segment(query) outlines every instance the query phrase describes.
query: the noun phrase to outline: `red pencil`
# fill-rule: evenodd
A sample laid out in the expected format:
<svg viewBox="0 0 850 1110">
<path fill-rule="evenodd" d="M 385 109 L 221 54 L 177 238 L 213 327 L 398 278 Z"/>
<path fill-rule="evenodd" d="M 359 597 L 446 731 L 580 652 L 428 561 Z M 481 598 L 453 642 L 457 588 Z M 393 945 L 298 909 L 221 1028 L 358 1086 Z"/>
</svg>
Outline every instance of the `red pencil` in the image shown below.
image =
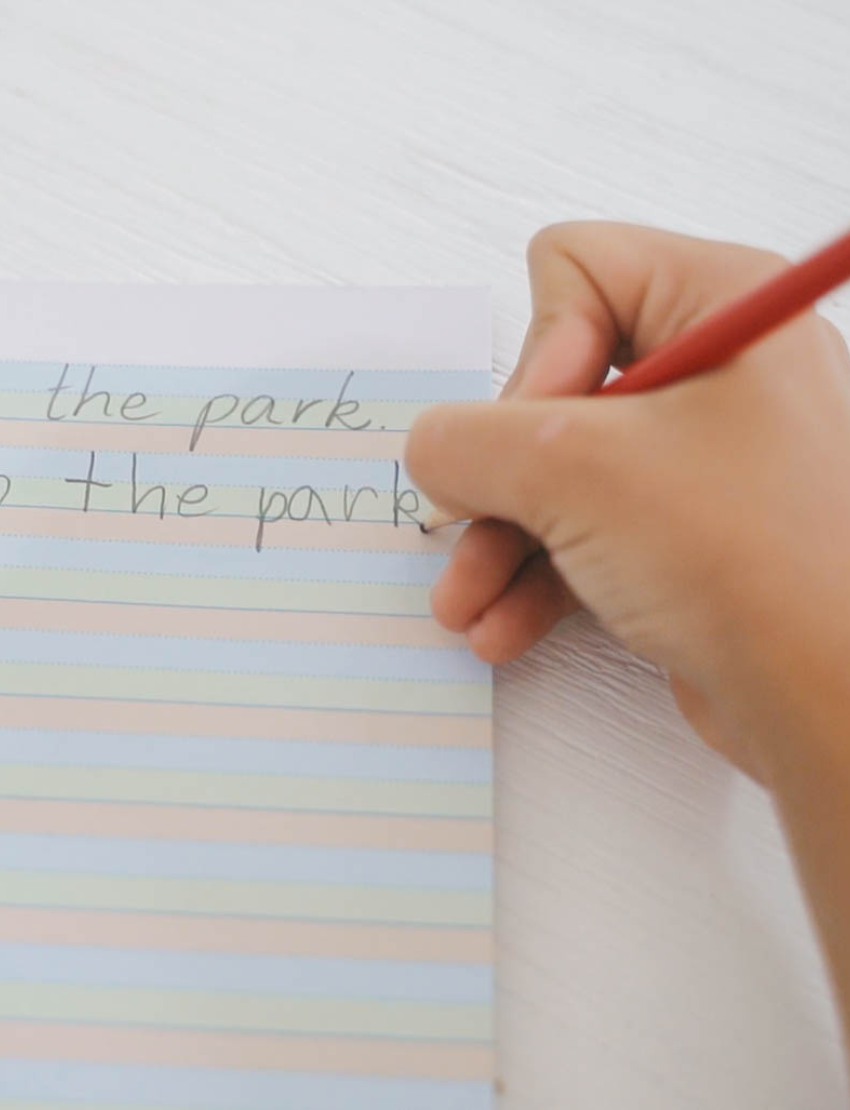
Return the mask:
<svg viewBox="0 0 850 1110">
<path fill-rule="evenodd" d="M 648 390 L 719 367 L 737 353 L 812 305 L 818 298 L 850 278 L 850 231 L 834 242 L 798 264 L 790 266 L 763 284 L 729 303 L 625 369 L 622 376 L 602 386 L 598 392 L 602 394 L 631 393 Z"/>
</svg>

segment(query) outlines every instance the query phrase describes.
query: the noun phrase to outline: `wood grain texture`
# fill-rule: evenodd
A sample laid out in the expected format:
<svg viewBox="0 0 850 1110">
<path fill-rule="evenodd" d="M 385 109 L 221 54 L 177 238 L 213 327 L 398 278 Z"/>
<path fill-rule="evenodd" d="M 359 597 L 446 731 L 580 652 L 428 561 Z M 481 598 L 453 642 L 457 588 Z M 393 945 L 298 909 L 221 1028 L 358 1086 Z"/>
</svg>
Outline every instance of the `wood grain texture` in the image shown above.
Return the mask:
<svg viewBox="0 0 850 1110">
<path fill-rule="evenodd" d="M 850 173 L 850 9 L 844 0 L 368 0 L 0 0 L 0 277 L 128 280 L 490 284 L 494 289 L 496 370 L 501 380 L 510 371 L 527 317 L 523 245 L 538 226 L 565 218 L 603 217 L 644 222 L 801 253 L 847 223 Z M 500 984 L 499 1038 L 504 1110 L 716 1110 L 808 1110 L 846 1103 L 837 1031 L 817 953 L 775 821 L 761 793 L 700 748 L 676 716 L 660 679 L 580 617 L 497 678 Z M 850 334 L 850 297 L 846 290 L 829 298 L 824 310 Z"/>
</svg>

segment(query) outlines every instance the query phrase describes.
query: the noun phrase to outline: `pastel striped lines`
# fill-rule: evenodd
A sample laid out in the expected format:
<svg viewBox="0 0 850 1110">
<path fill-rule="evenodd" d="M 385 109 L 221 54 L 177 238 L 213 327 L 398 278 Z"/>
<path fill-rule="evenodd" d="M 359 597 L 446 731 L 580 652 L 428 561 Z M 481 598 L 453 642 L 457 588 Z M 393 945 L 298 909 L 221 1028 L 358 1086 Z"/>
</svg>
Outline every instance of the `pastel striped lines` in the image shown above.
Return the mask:
<svg viewBox="0 0 850 1110">
<path fill-rule="evenodd" d="M 0 982 L 0 1015 L 36 1020 L 217 1030 L 288 1033 L 309 1036 L 355 1036 L 425 1040 L 469 1040 L 486 1043 L 491 1038 L 489 1005 L 359 1000 L 351 997 L 319 999 L 218 990 L 179 991 L 142 987 L 124 990 L 109 986 L 78 987 L 74 985 Z"/>
<path fill-rule="evenodd" d="M 67 945 L 1 943 L 0 948 L 0 1012 L 5 1019 L 28 1013 L 34 1018 L 74 1020 L 74 1014 L 61 1014 L 61 1007 L 74 996 L 90 1000 L 93 1020 L 97 1006 L 117 1024 L 157 1024 L 173 1026 L 259 1029 L 264 1023 L 280 1031 L 341 1035 L 346 1033 L 411 1039 L 486 1041 L 491 1038 L 492 981 L 486 967 L 318 957 L 156 951 L 77 945 L 69 962 Z M 142 1016 L 164 1001 L 168 1009 L 153 1022 Z M 439 1003 L 459 1003 L 454 1027 L 449 1012 L 440 1013 Z M 29 984 L 40 993 L 28 999 L 19 987 Z M 246 1017 L 237 1021 L 236 1004 L 242 1006 Z M 304 1023 L 297 1026 L 299 1006 L 303 1006 Z M 202 999 L 205 1013 L 199 1015 L 196 1003 Z M 346 1014 L 345 1003 L 350 1000 L 356 1004 Z M 140 1008 L 132 1013 L 134 994 Z M 447 1016 L 446 1025 L 432 1024 Z M 80 1010 L 77 1019 L 89 1020 Z"/>
<path fill-rule="evenodd" d="M 35 507 L 17 507 L 3 502 L 0 518 L 2 534 L 8 537 L 72 539 L 107 542 L 130 541 L 142 544 L 179 544 L 189 547 L 245 547 L 245 536 L 227 515 L 214 515 L 185 519 L 168 514 L 161 520 L 156 512 L 124 513 L 91 512 L 84 514 L 76 508 L 60 511 Z M 344 527 L 329 526 L 321 521 L 280 521 L 265 531 L 263 549 L 373 551 L 378 543 L 380 551 L 447 554 L 460 532 L 460 527 L 451 526 L 433 533 L 424 548 L 421 534 L 416 527 L 383 528 L 378 533 L 372 523 L 356 520 L 346 522 Z"/>
<path fill-rule="evenodd" d="M 158 803 L 154 814 L 149 803 L 55 800 L 35 797 L 15 798 L 5 794 L 0 801 L 0 831 L 59 835 L 172 840 L 183 838 L 197 842 L 263 844 L 309 844 L 318 846 L 349 845 L 367 848 L 387 847 L 401 851 L 489 853 L 492 849 L 492 829 L 489 817 L 428 817 L 282 809 L 261 809 Z"/>
<path fill-rule="evenodd" d="M 311 884 L 166 877 L 107 876 L 78 872 L 22 872 L 0 869 L 3 902 L 13 906 L 88 908 L 211 915 L 235 913 L 259 917 L 277 917 L 303 920 L 377 922 L 388 924 L 491 926 L 491 891 L 434 889 L 427 887 L 371 887 L 336 884 Z"/>
<path fill-rule="evenodd" d="M 384 1077 L 391 1079 L 422 1078 L 445 1081 L 478 1081 L 484 1088 L 493 1068 L 492 1050 L 486 1045 L 356 1037 L 290 1037 L 267 1033 L 238 1037 L 213 1031 L 132 1027 L 108 1025 L 0 1019 L 0 1060 L 39 1061 L 41 1071 L 45 1065 L 34 1045 L 47 1045 L 54 1060 L 103 1064 L 118 1060 L 129 1066 L 232 1069 L 237 1074 L 250 1070 L 301 1073 L 336 1073 L 343 1076 Z M 0 1092 L 0 1109 L 12 1105 L 17 1110 L 44 1103 L 7 1103 Z M 0 1079 L 14 1075 L 14 1069 L 0 1064 Z M 121 1107 L 136 1107 L 139 1103 L 120 1102 Z M 217 1077 L 207 1076 L 206 1086 Z M 431 1093 L 439 1095 L 436 1082 Z M 49 1106 L 69 1105 L 63 1101 Z M 459 1104 L 465 1110 L 469 1103 Z"/>
<path fill-rule="evenodd" d="M 361 449 L 355 454 L 339 454 L 344 442 L 339 442 L 336 449 L 326 444 L 321 455 L 301 455 L 293 452 L 302 450 L 300 439 L 291 445 L 293 454 L 274 454 L 274 464 L 269 464 L 269 455 L 239 455 L 228 452 L 199 455 L 182 450 L 167 454 L 156 452 L 149 454 L 146 445 L 137 452 L 135 471 L 139 495 L 150 485 L 159 484 L 185 486 L 201 482 L 212 488 L 243 487 L 293 488 L 308 480 L 316 489 L 371 486 L 380 489 L 392 488 L 395 468 L 387 462 L 403 458 L 403 439 L 393 438 L 400 452 L 373 459 Z M 77 438 L 88 447 L 79 449 L 21 446 L 10 446 L 8 439 L 0 445 L 0 472 L 12 478 L 35 478 L 61 480 L 81 477 L 86 473 L 92 449 L 97 451 L 93 477 L 99 481 L 116 483 L 129 482 L 133 472 L 132 451 L 126 439 L 112 451 L 101 446 L 102 430 L 89 430 L 88 436 Z M 350 452 L 362 433 L 347 433 L 344 446 Z M 157 432 L 157 428 L 141 429 L 136 426 L 133 430 L 139 440 L 143 431 Z M 402 468 L 400 475 L 406 485 L 409 481 Z"/>
<path fill-rule="evenodd" d="M 438 783 L 341 778 L 328 774 L 311 776 L 234 772 L 198 772 L 190 770 L 78 766 L 71 760 L 72 747 L 64 757 L 66 762 L 49 765 L 8 763 L 0 765 L 4 798 L 31 797 L 45 799 L 88 801 L 120 800 L 124 802 L 290 810 L 320 812 L 456 817 L 490 817 L 490 784 Z"/>
<path fill-rule="evenodd" d="M 439 647 L 458 649 L 464 644 L 461 636 L 446 631 L 428 617 L 394 616 L 391 622 L 377 621 L 368 614 L 257 610 L 246 612 L 238 609 L 179 606 L 136 605 L 102 602 L 96 604 L 7 597 L 2 601 L 2 628 L 28 631 L 113 634 L 118 626 L 127 637 L 164 637 L 211 640 L 304 643 L 311 644 L 335 642 L 368 646 L 379 645 L 416 648 Z"/>
<path fill-rule="evenodd" d="M 258 555 L 251 546 L 200 549 L 196 546 L 90 541 L 84 543 L 74 539 L 42 539 L 38 546 L 37 567 L 57 571 L 66 570 L 110 574 L 173 576 L 182 578 L 198 576 L 198 558 L 209 559 L 208 578 L 237 582 L 244 580 L 258 582 L 278 580 L 303 583 L 351 583 L 359 585 L 427 586 L 436 578 L 446 562 L 442 555 L 423 551 L 405 553 L 324 548 L 304 549 L 275 549 Z M 3 541 L 7 566 L 13 567 L 26 555 L 32 558 L 31 542 L 7 536 Z"/>
<path fill-rule="evenodd" d="M 490 700 L 489 687 L 482 683 L 444 682 L 439 684 L 423 680 L 415 680 L 260 674 L 157 668 L 90 667 L 85 665 L 0 663 L 0 693 L 89 698 L 107 697 L 120 700 L 140 699 L 170 703 L 192 702 L 209 704 L 254 705 L 307 708 L 330 708 L 391 712 L 411 711 L 426 714 L 487 714 Z"/>
<path fill-rule="evenodd" d="M 3 565 L 0 580 L 0 1108 L 92 1106 L 104 1110 L 326 1110 L 331 1105 L 353 1110 L 485 1110 L 492 1102 L 492 790 L 489 671 L 429 618 L 428 594 L 458 531 L 425 538 L 408 520 L 392 527 L 392 489 L 405 427 L 428 402 L 487 397 L 488 375 L 482 372 L 357 372 L 346 387 L 370 427 L 357 433 L 324 422 L 347 372 L 98 367 L 93 388 L 110 390 L 111 416 L 95 399 L 77 417 L 44 421 L 46 394 L 62 367 L 0 365 L 0 470 L 13 480 L 0 512 Z M 269 522 L 260 554 L 254 548 L 257 487 L 291 490 L 306 481 L 327 495 L 334 523 L 316 519 Z M 139 492 L 161 482 L 168 490 L 166 515 L 128 511 L 130 461 L 136 451 Z M 187 438 L 206 398 L 236 390 L 235 410 L 206 427 L 190 455 Z M 84 515 L 69 476 L 83 476 L 91 450 L 97 451 L 95 479 L 113 483 Z M 189 519 L 175 513 L 177 492 L 190 483 L 208 484 L 215 512 Z M 138 425 L 114 419 L 120 400 L 142 389 L 159 416 Z M 356 520 L 344 521 L 344 487 L 363 487 Z M 274 403 L 253 427 L 251 397 L 263 393 Z M 91 368 L 77 365 L 65 380 L 78 392 Z M 74 399 L 69 390 L 55 401 L 62 414 Z"/>
<path fill-rule="evenodd" d="M 44 417 L 50 390 L 63 378 L 64 388 L 57 398 L 55 417 L 68 412 L 80 398 L 87 383 L 90 394 L 106 390 L 111 393 L 113 412 L 118 410 L 120 399 L 142 390 L 151 402 L 135 411 L 142 414 L 157 407 L 152 398 L 189 397 L 201 402 L 220 394 L 238 396 L 241 408 L 254 397 L 274 397 L 280 406 L 277 419 L 285 419 L 285 401 L 304 402 L 318 398 L 332 403 L 348 378 L 346 397 L 363 403 L 391 399 L 422 401 L 431 404 L 443 401 L 481 400 L 489 397 L 490 369 L 484 367 L 453 370 L 411 369 L 362 369 L 352 372 L 344 367 L 318 369 L 283 366 L 279 368 L 95 364 L 71 364 L 0 360 L 0 393 L 33 392 L 41 396 Z M 85 415 L 103 408 L 103 401 L 94 400 L 85 407 Z"/>
<path fill-rule="evenodd" d="M 188 448 L 199 413 L 208 398 L 148 392 L 149 404 L 146 409 L 160 414 L 152 420 L 133 424 L 116 415 L 128 394 L 115 391 L 109 414 L 96 402 L 87 406 L 76 417 L 72 415 L 61 421 L 51 421 L 44 443 L 75 446 L 75 439 L 63 440 L 63 433 L 53 429 L 78 427 L 103 429 L 126 428 L 129 444 L 142 443 L 134 429 L 145 428 L 155 432 L 153 443 L 164 443 L 158 429 L 171 430 L 166 443 L 179 450 Z M 272 424 L 264 421 L 251 424 L 244 423 L 238 410 L 229 416 L 207 425 L 194 450 L 199 453 L 209 448 L 214 454 L 238 445 L 240 453 L 281 453 L 281 440 L 318 433 L 322 438 L 324 454 L 332 440 L 345 438 L 349 434 L 344 427 L 326 425 L 329 408 L 328 403 L 300 411 L 297 423 Z M 371 399 L 365 417 L 370 425 L 355 434 L 359 437 L 399 436 L 408 429 L 419 412 L 432 402 L 425 399 Z M 13 424 L 46 424 L 47 393 L 42 391 L 0 389 L 1 429 Z M 279 412 L 294 417 L 299 398 L 287 398 Z M 104 447 L 117 443 L 107 431 Z M 355 446 L 350 449 L 358 456 L 360 449 Z M 73 406 L 65 406 L 63 413 L 72 411 Z M 367 457 L 376 457 L 375 451 L 367 452 Z"/>
<path fill-rule="evenodd" d="M 494 954 L 492 933 L 488 927 L 407 924 L 403 927 L 391 924 L 354 921 L 325 921 L 254 917 L 237 914 L 203 915 L 145 911 L 106 910 L 4 905 L 0 909 L 0 942 L 54 945 L 100 945 L 110 948 L 171 951 L 243 953 L 362 960 L 379 958 L 384 961 L 490 966 Z M 69 965 L 73 962 L 74 952 L 68 951 Z"/>
<path fill-rule="evenodd" d="M 347 742 L 304 740 L 296 732 L 272 742 L 247 736 L 211 736 L 187 735 L 176 732 L 138 736 L 122 731 L 80 731 L 0 727 L 0 763 L 29 764 L 36 766 L 64 765 L 204 772 L 226 772 L 299 776 L 326 776 L 331 767 L 335 779 L 362 780 L 420 783 L 448 783 L 489 786 L 491 778 L 491 753 L 481 748 Z"/>
<path fill-rule="evenodd" d="M 437 724 L 430 718 L 416 713 L 342 712 L 332 709 L 300 709 L 257 706 L 165 705 L 134 700 L 93 701 L 62 697 L 38 698 L 0 693 L 0 720 L 9 728 L 65 729 L 98 733 L 114 731 L 117 721 L 123 734 L 134 736 L 159 733 L 229 738 L 243 737 L 268 740 L 296 738 L 306 741 L 414 746 L 454 747 L 486 749 L 490 744 L 491 726 L 489 717 L 446 715 Z"/>
<path fill-rule="evenodd" d="M 346 484 L 346 474 L 340 473 L 337 485 L 314 485 L 310 465 L 305 465 L 296 484 L 276 485 L 271 467 L 266 485 L 208 485 L 199 472 L 200 481 L 153 483 L 143 475 L 137 484 L 135 509 L 130 478 L 132 463 L 127 455 L 126 479 L 107 483 L 105 488 L 93 485 L 86 513 L 122 513 L 138 519 L 148 516 L 160 521 L 161 516 L 178 516 L 184 526 L 184 536 L 191 542 L 194 522 L 212 516 L 245 521 L 242 531 L 230 534 L 243 536 L 242 546 L 254 547 L 253 528 L 264 511 L 268 532 L 307 522 L 322 523 L 327 531 L 356 522 L 396 526 L 394 492 L 395 462 L 385 462 L 381 483 L 360 494 L 358 484 Z M 89 459 L 68 468 L 68 477 L 4 476 L 0 490 L 3 508 L 33 508 L 82 513 L 85 502 L 83 483 L 88 473 Z M 403 507 L 418 513 L 414 520 L 400 512 L 397 527 L 414 528 L 428 513 L 427 501 L 408 492 Z M 96 459 L 92 482 L 100 481 L 101 475 Z M 180 511 L 178 501 L 182 494 L 190 498 Z M 378 534 L 373 532 L 372 546 L 379 546 Z M 399 492 L 409 489 L 400 477 Z M 286 495 L 288 508 L 282 503 L 281 494 Z"/>
<path fill-rule="evenodd" d="M 364 430 L 353 436 L 323 428 L 297 426 L 286 430 L 217 424 L 206 428 L 193 451 L 197 457 L 234 455 L 260 458 L 280 455 L 280 436 L 288 435 L 299 458 L 322 458 L 330 454 L 337 458 L 381 460 L 395 460 L 403 457 L 405 433 L 397 430 Z M 99 452 L 135 452 L 146 455 L 176 455 L 186 451 L 193 427 L 188 421 L 182 426 L 98 422 L 96 434 Z M 92 421 L 80 421 L 40 423 L 40 439 L 44 448 L 87 453 L 92 449 Z M 33 435 L 29 420 L 7 415 L 17 407 L 13 399 L 0 418 L 0 442 L 6 448 L 28 447 L 32 442 Z M 396 425 L 409 423 L 407 407 L 395 406 L 391 409 L 382 408 L 380 420 L 392 419 Z"/>
<path fill-rule="evenodd" d="M 222 1110 L 279 1110 L 291 1107 L 300 1110 L 327 1110 L 331 1107 L 347 1110 L 448 1110 L 489 1110 L 492 1105 L 492 1084 L 481 1080 L 443 1079 L 433 1072 L 412 1082 L 408 1076 L 377 1078 L 372 1074 L 324 1074 L 325 1044 L 318 1050 L 308 1043 L 304 1058 L 305 1064 L 316 1063 L 313 1072 L 215 1067 L 214 1042 L 202 1043 L 208 1067 L 89 1064 L 85 1062 L 66 1063 L 60 1048 L 58 1060 L 33 1066 L 31 1054 L 22 1060 L 0 1061 L 0 1092 L 9 1099 L 5 1105 L 16 1110 L 79 1110 L 80 1105 L 89 1110 Z M 140 1035 L 134 1043 L 155 1052 L 155 1039 Z M 291 1045 L 283 1063 L 296 1063 L 299 1043 Z M 232 1060 L 235 1048 L 232 1044 L 224 1059 Z M 181 1044 L 178 1050 L 181 1059 L 188 1054 Z M 112 1045 L 120 1044 L 118 1036 L 112 1034 Z M 25 1025 L 23 1034 L 34 1027 Z"/>
<path fill-rule="evenodd" d="M 112 840 L 104 837 L 56 836 L 52 834 L 8 833 L 0 841 L 0 871 L 82 873 L 86 875 L 214 880 L 262 884 L 267 883 L 318 886 L 361 886 L 376 890 L 431 889 L 440 893 L 489 891 L 492 882 L 490 857 L 479 853 L 434 853 L 405 849 L 289 844 L 252 844 L 219 842 L 212 852 L 208 842 L 140 838 Z"/>
<path fill-rule="evenodd" d="M 451 683 L 487 683 L 488 668 L 459 645 L 441 650 L 413 645 L 348 643 L 336 640 L 323 643 L 301 639 L 292 642 L 277 638 L 270 641 L 259 640 L 192 637 L 181 635 L 174 637 L 51 630 L 0 630 L 0 664 L 141 668 L 150 669 L 154 659 L 158 669 L 215 671 L 222 674 L 287 675 L 330 679 L 370 679 L 377 674 L 388 681 Z"/>
<path fill-rule="evenodd" d="M 319 582 L 278 579 L 236 579 L 219 576 L 185 576 L 55 569 L 18 565 L 1 568 L 2 598 L 11 598 L 180 607 L 293 612 L 302 613 L 356 614 L 391 619 L 396 616 L 427 617 L 429 613 L 429 588 L 425 585 Z"/>
</svg>

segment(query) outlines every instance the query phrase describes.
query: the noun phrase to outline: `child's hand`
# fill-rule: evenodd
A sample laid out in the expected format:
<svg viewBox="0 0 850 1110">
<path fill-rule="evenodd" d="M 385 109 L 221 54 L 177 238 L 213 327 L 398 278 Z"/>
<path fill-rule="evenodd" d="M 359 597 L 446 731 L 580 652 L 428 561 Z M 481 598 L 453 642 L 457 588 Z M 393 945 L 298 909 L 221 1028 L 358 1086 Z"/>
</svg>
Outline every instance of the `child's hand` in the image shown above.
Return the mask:
<svg viewBox="0 0 850 1110">
<path fill-rule="evenodd" d="M 846 346 L 831 325 L 809 312 L 752 348 L 723 370 L 648 394 L 606 398 L 579 398 L 602 380 L 610 363 L 636 359 L 720 304 L 759 283 L 784 263 L 759 251 L 622 225 L 568 224 L 544 230 L 532 240 L 529 256 L 534 314 L 518 367 L 499 404 L 440 406 L 416 421 L 407 449 L 410 473 L 439 507 L 482 519 L 468 528 L 434 593 L 434 614 L 449 628 L 465 631 L 473 648 L 485 659 L 503 661 L 523 651 L 577 603 L 585 605 L 633 649 L 671 671 L 681 706 L 706 739 L 747 769 L 762 775 L 762 747 L 810 725 L 807 706 L 799 707 L 801 674 L 825 695 L 850 652 L 850 366 Z"/>
<path fill-rule="evenodd" d="M 669 670 L 681 707 L 707 741 L 763 780 L 773 792 L 821 931 L 850 1034 L 850 470 L 850 358 L 837 331 L 810 311 L 718 371 L 644 395 L 579 398 L 601 380 L 610 362 L 639 357 L 719 304 L 761 281 L 783 263 L 769 254 L 626 226 L 585 224 L 554 227 L 536 236 L 529 251 L 534 315 L 518 369 L 502 404 L 436 407 L 417 420 L 410 437 L 407 462 L 411 475 L 441 509 L 483 519 L 469 527 L 434 594 L 434 610 L 444 625 L 465 631 L 473 648 L 487 659 L 505 659 L 525 649 L 579 599 L 628 645 Z"/>
</svg>

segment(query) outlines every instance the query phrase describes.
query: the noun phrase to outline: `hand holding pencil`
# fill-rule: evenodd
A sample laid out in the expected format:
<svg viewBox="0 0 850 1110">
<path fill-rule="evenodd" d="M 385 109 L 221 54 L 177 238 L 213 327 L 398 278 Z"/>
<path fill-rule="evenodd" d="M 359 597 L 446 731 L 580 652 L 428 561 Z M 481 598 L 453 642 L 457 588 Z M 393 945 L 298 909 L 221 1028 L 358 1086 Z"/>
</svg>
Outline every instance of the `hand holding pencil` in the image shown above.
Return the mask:
<svg viewBox="0 0 850 1110">
<path fill-rule="evenodd" d="M 447 626 L 466 633 L 473 649 L 496 662 L 521 653 L 580 601 L 629 645 L 671 671 L 682 698 L 711 706 L 711 738 L 743 765 L 748 753 L 730 741 L 753 693 L 741 676 L 759 671 L 760 661 L 781 650 L 775 626 L 804 595 L 849 590 L 843 571 L 834 582 L 822 556 L 845 527 L 844 552 L 850 552 L 850 384 L 847 350 L 836 331 L 809 311 L 734 358 L 727 373 L 704 375 L 678 388 L 603 398 L 582 396 L 598 389 L 610 364 L 638 363 L 730 302 L 788 271 L 786 260 L 763 252 L 622 225 L 578 224 L 546 229 L 528 250 L 534 314 L 515 374 L 496 405 L 445 406 L 424 414 L 410 435 L 410 473 L 435 503 L 465 517 L 483 517 L 466 530 L 434 595 L 435 614 Z M 770 691 L 780 670 L 794 668 L 794 659 L 776 658 L 766 672 Z M 847 625 L 830 631 L 830 651 L 850 645 Z M 735 630 L 732 637 L 718 635 L 718 627 Z"/>
<path fill-rule="evenodd" d="M 594 392 L 607 395 L 640 392 L 669 385 L 686 378 L 719 368 L 740 351 L 811 306 L 822 295 L 850 279 L 850 230 L 838 239 L 796 265 L 782 268 L 762 283 L 712 312 L 706 317 L 668 340 L 628 367 L 625 373 L 600 385 Z M 426 534 L 457 521 L 450 515 L 437 509 L 420 529 Z"/>
<path fill-rule="evenodd" d="M 529 252 L 533 316 L 516 371 L 497 404 L 441 406 L 420 416 L 409 437 L 407 468 L 435 505 L 475 522 L 465 530 L 433 595 L 434 614 L 485 659 L 503 661 L 520 653 L 580 604 L 629 646 L 667 671 L 681 710 L 707 743 L 768 786 L 780 814 L 820 931 L 848 1034 L 850 1025 L 850 650 L 850 355 L 838 331 L 809 309 L 725 361 L 721 367 L 670 387 L 592 398 L 611 365 L 634 365 L 736 298 L 789 271 L 787 261 L 762 252 L 623 225 L 581 224 L 549 228 L 533 240 Z"/>
</svg>

